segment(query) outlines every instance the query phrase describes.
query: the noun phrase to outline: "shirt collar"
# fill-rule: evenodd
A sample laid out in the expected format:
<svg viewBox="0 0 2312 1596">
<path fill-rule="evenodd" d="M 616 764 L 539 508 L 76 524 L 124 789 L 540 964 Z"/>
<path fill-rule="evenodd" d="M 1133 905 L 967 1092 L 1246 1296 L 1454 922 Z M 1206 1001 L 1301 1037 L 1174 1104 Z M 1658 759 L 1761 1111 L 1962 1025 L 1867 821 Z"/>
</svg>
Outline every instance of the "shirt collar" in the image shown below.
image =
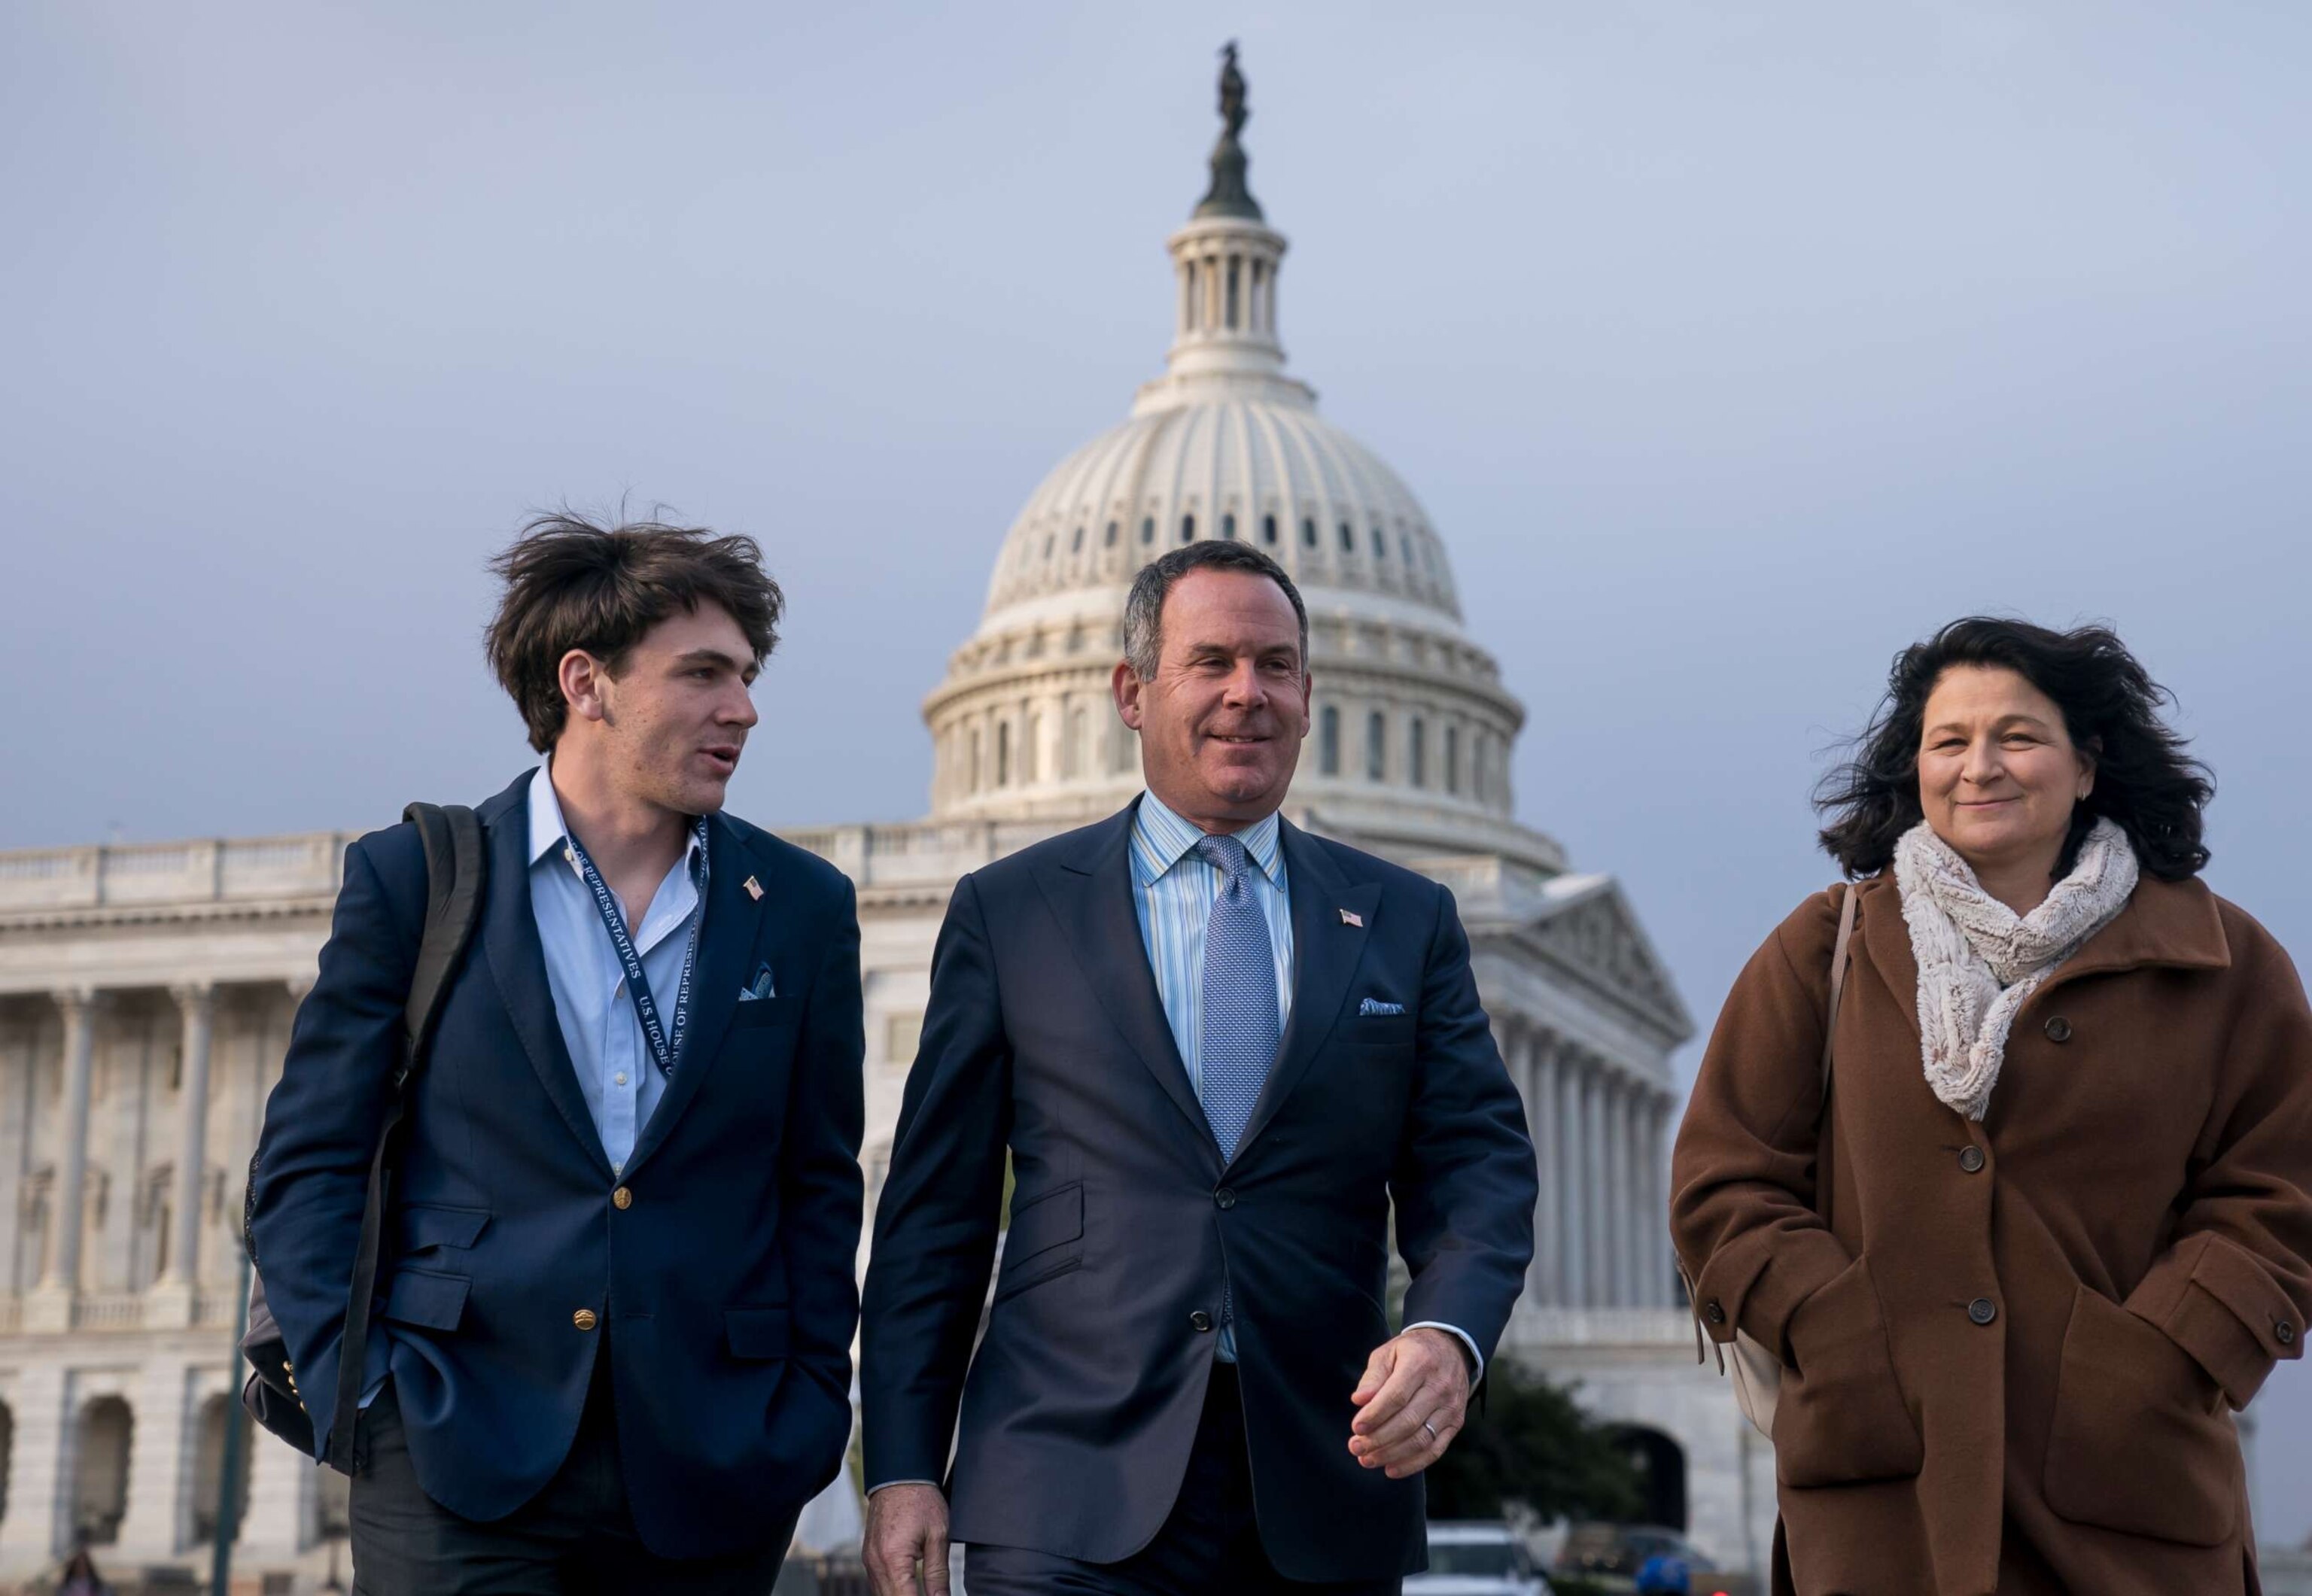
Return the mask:
<svg viewBox="0 0 2312 1596">
<path fill-rule="evenodd" d="M 541 758 L 528 794 L 529 862 L 533 867 L 563 844 L 569 833 L 550 777 L 550 754 Z M 694 863 L 697 849 L 696 827 L 691 827 L 683 861 L 687 867 Z"/>
<path fill-rule="evenodd" d="M 1132 853 L 1135 877 L 1143 885 L 1161 877 L 1190 853 L 1205 833 L 1166 806 L 1152 790 L 1143 794 L 1135 814 Z M 1233 834 L 1244 846 L 1252 862 L 1272 883 L 1278 879 L 1282 863 L 1280 815 L 1274 811 Z"/>
</svg>

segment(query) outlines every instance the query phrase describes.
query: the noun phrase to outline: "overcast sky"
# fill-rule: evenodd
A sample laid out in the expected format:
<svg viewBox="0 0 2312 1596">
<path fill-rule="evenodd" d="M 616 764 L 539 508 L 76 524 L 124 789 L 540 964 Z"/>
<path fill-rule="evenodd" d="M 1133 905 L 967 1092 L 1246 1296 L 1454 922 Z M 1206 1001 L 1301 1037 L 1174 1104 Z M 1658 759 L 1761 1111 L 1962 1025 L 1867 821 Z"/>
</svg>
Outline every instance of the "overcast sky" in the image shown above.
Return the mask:
<svg viewBox="0 0 2312 1596">
<path fill-rule="evenodd" d="M 2312 949 L 2312 864 L 2301 840 L 2312 414 L 2306 205 L 2312 8 L 2267 4 L 1728 4 L 1058 6 L 132 5 L 20 0 L 0 11 L 0 848 L 382 824 L 410 798 L 477 798 L 525 763 L 518 720 L 480 667 L 486 556 L 536 507 L 653 506 L 761 538 L 793 606 L 732 807 L 773 825 L 920 815 L 930 767 L 917 706 L 976 621 L 1002 534 L 1049 465 L 1121 415 L 1169 338 L 1172 286 L 1161 241 L 1203 191 L 1218 43 L 1242 39 L 1254 190 L 1293 245 L 1280 286 L 1283 339 L 1329 414 L 1395 463 L 1450 548 L 1469 622 L 1530 712 L 1517 761 L 1521 817 L 1564 841 L 1578 868 L 1617 871 L 1705 1027 L 1740 962 L 1797 899 L 1832 878 L 1806 803 L 1826 748 L 1868 713 L 1895 650 L 1966 610 L 2112 620 L 2180 699 L 2180 720 L 2219 773 L 2210 877 L 2299 952 Z M 2312 1530 L 2312 1375 L 2294 1365 L 2264 1400 L 2263 1528 L 2292 1541 Z"/>
</svg>

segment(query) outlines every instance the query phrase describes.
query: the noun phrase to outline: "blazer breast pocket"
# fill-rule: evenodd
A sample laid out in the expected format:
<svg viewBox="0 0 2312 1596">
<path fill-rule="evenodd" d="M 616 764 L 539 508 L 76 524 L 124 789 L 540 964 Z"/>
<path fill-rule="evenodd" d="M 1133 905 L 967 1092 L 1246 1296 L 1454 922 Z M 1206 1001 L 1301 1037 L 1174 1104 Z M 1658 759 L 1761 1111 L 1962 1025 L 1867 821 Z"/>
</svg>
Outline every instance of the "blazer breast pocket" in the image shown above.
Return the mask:
<svg viewBox="0 0 2312 1596">
<path fill-rule="evenodd" d="M 728 1028 L 731 1032 L 757 1029 L 775 1025 L 794 1017 L 798 1006 L 793 999 L 784 996 L 741 1001 L 733 1011 Z"/>
</svg>

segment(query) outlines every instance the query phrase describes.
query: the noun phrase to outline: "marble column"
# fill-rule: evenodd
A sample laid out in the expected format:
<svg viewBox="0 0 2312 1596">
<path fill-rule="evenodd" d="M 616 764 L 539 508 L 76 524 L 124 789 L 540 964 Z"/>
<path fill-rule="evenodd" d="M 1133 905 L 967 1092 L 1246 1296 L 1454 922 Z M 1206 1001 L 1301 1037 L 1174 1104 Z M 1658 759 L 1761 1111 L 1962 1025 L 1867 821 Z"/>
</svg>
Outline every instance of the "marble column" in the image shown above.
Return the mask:
<svg viewBox="0 0 2312 1596">
<path fill-rule="evenodd" d="M 1631 1249 L 1633 1278 L 1630 1304 L 1637 1307 L 1657 1306 L 1658 1239 L 1664 1228 L 1664 1220 L 1655 1196 L 1656 1179 L 1652 1129 L 1655 1095 L 1651 1086 L 1633 1089 L 1628 1123 L 1632 1222 Z"/>
<path fill-rule="evenodd" d="M 1529 1034 L 1526 1042 L 1528 1128 L 1538 1162 L 1539 1190 L 1535 1223 L 1535 1258 L 1531 1290 L 1536 1304 L 1553 1306 L 1563 1301 L 1557 1127 L 1558 1091 L 1556 1057 L 1553 1038 L 1544 1032 Z"/>
<path fill-rule="evenodd" d="M 1607 1177 L 1606 1119 L 1609 1085 L 1600 1060 L 1584 1055 L 1583 1113 L 1582 1137 L 1586 1192 L 1585 1281 L 1584 1306 L 1601 1307 L 1612 1301 L 1611 1225 L 1614 1197 Z"/>
<path fill-rule="evenodd" d="M 41 1279 L 25 1304 L 24 1328 L 30 1331 L 61 1332 L 70 1329 L 72 1301 L 77 1290 L 83 1241 L 94 1027 L 99 1000 L 97 992 L 84 987 L 58 990 L 53 996 L 64 1021 L 64 1060 L 62 1141 L 53 1215 L 54 1233 Z"/>
<path fill-rule="evenodd" d="M 1562 1256 L 1563 1305 L 1578 1307 L 1585 1302 L 1587 1287 L 1586 1233 L 1588 1201 L 1582 1151 L 1582 1129 L 1585 1121 L 1584 1076 L 1578 1052 L 1563 1044 L 1555 1051 L 1560 1092 L 1558 1181 L 1561 1196 L 1559 1234 Z"/>
<path fill-rule="evenodd" d="M 1677 1260 L 1669 1230 L 1668 1131 L 1675 1099 L 1667 1092 L 1656 1098 L 1651 1117 L 1651 1154 L 1654 1182 L 1655 1205 L 1661 1222 L 1657 1233 L 1658 1263 L 1656 1273 L 1660 1306 L 1677 1306 Z"/>
<path fill-rule="evenodd" d="M 1630 1303 L 1630 1243 L 1633 1217 L 1630 1184 L 1628 1121 L 1629 1095 L 1626 1085 L 1617 1075 L 1607 1081 L 1603 1129 L 1605 1188 L 1608 1194 L 1606 1245 L 1607 1264 L 1604 1273 L 1606 1304 L 1619 1307 Z"/>
<path fill-rule="evenodd" d="M 180 1121 L 169 1258 L 165 1268 L 151 1291 L 147 1304 L 147 1323 L 157 1327 L 191 1324 L 199 1264 L 211 1050 L 215 1008 L 215 988 L 202 981 L 172 988 L 182 1023 L 179 1101 Z"/>
</svg>

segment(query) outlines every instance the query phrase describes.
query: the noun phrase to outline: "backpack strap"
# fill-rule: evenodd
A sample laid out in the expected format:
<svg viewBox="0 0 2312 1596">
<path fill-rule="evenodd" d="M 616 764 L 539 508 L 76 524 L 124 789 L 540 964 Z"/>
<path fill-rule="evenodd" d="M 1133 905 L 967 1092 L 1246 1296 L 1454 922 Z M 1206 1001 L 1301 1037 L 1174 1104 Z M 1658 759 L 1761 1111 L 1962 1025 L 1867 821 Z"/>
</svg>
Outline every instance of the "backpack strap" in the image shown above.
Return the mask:
<svg viewBox="0 0 2312 1596">
<path fill-rule="evenodd" d="M 424 848 L 428 876 L 428 908 L 405 1007 L 405 1049 L 390 1079 L 391 1094 L 372 1156 L 340 1347 L 335 1419 L 327 1461 L 347 1476 L 356 1472 L 361 1462 L 355 1442 L 394 1136 L 407 1112 L 408 1086 L 422 1066 L 447 985 L 460 963 L 479 919 L 487 865 L 475 812 L 466 807 L 410 804 L 403 819 L 416 824 Z"/>
</svg>

